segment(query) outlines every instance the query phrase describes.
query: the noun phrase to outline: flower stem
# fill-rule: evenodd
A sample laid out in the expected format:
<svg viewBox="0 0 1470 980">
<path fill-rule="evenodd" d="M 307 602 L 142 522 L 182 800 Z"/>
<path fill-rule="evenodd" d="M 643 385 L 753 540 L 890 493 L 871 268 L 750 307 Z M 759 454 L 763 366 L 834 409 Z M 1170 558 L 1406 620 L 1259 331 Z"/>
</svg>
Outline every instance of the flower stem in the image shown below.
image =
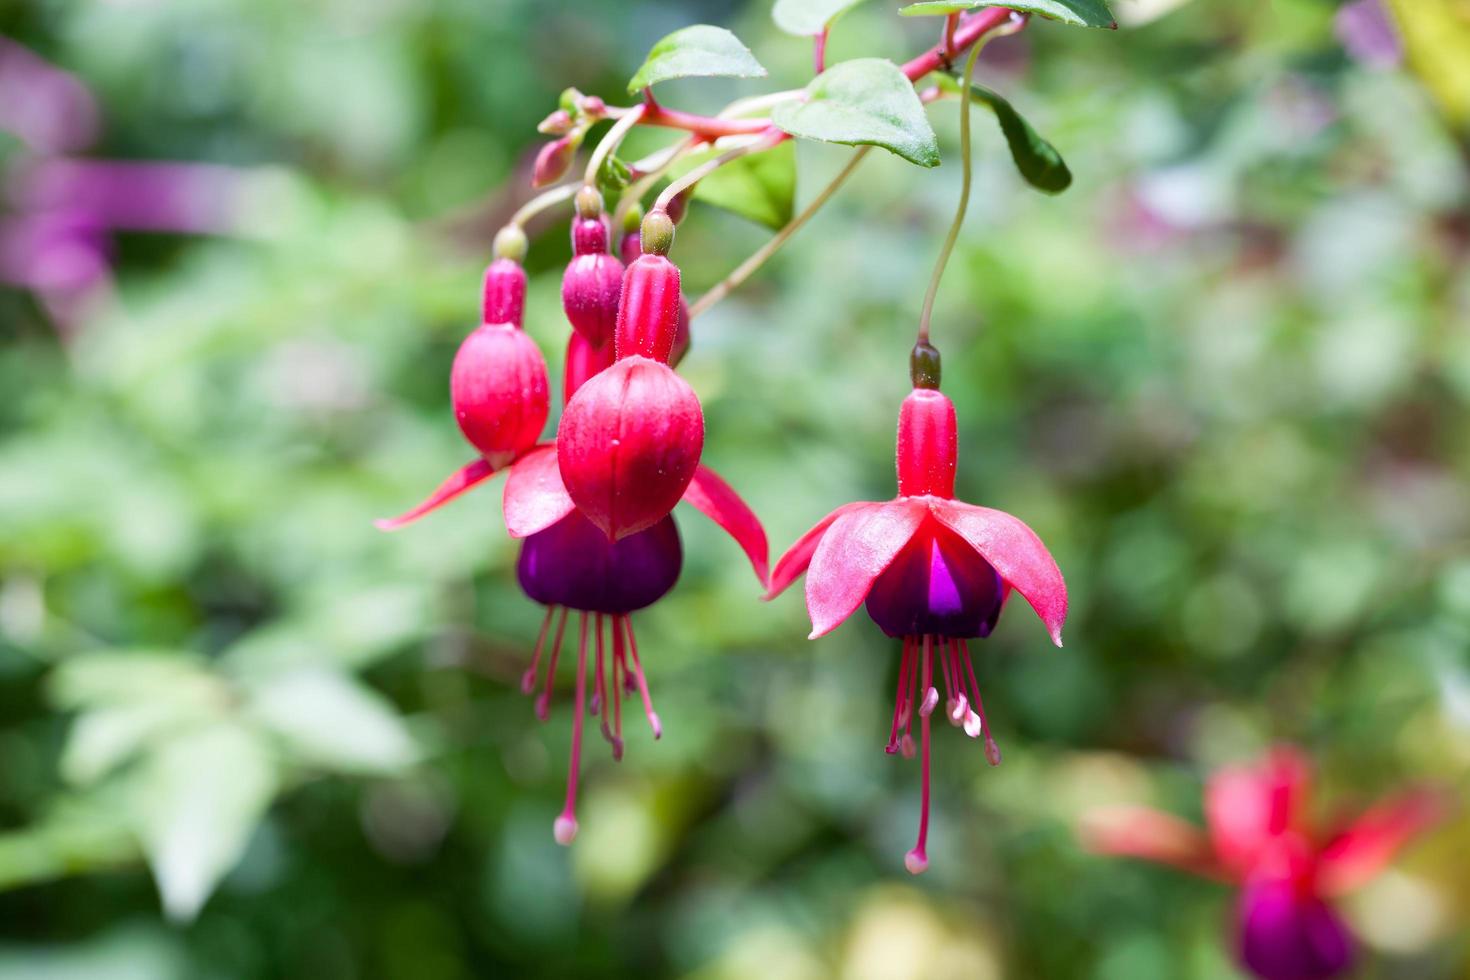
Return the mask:
<svg viewBox="0 0 1470 980">
<path fill-rule="evenodd" d="M 925 296 L 917 333 L 917 343 L 928 344 L 930 337 L 930 325 L 934 303 L 943 274 L 958 238 L 967 210 L 972 181 L 971 141 L 970 136 L 970 105 L 972 76 L 982 44 L 977 43 L 971 48 L 963 71 L 960 110 L 960 138 L 962 157 L 962 189 L 955 216 L 941 250 Z"/>
<path fill-rule="evenodd" d="M 847 164 L 804 210 L 789 222 L 771 239 L 743 262 L 724 279 L 699 298 L 690 308 L 690 319 L 697 318 L 741 285 L 783 246 L 843 185 L 870 151 L 871 146 L 863 146 L 856 151 Z"/>
<path fill-rule="evenodd" d="M 761 137 L 751 142 L 734 148 L 689 171 L 666 186 L 656 199 L 653 210 L 666 210 L 670 201 L 680 193 L 720 167 L 751 153 L 771 148 L 789 137 L 784 132 L 765 126 Z"/>
<path fill-rule="evenodd" d="M 574 181 L 548 189 L 533 198 L 515 212 L 508 225 L 522 227 L 540 212 L 572 198 L 583 185 L 580 181 Z"/>
<path fill-rule="evenodd" d="M 645 113 L 647 106 L 641 104 L 633 107 L 621 115 L 600 141 L 589 159 L 583 182 L 588 186 L 596 186 L 599 170 L 608 156 L 615 152 L 628 132 L 635 126 Z"/>
</svg>

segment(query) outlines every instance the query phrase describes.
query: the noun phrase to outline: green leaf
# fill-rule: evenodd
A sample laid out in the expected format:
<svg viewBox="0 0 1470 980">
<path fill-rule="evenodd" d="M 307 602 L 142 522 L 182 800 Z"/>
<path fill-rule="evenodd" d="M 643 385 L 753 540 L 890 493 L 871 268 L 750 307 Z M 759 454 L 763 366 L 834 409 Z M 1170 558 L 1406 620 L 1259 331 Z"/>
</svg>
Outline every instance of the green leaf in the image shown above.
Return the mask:
<svg viewBox="0 0 1470 980">
<path fill-rule="evenodd" d="M 768 73 L 734 34 L 722 28 L 708 25 L 695 25 L 669 34 L 654 45 L 644 63 L 630 81 L 628 87 L 629 93 L 636 93 L 659 82 L 686 77 L 763 77 Z"/>
<path fill-rule="evenodd" d="M 258 735 L 237 724 L 226 723 L 194 731 L 152 753 L 132 787 L 132 815 L 140 839 L 156 879 L 166 914 L 177 922 L 193 919 L 221 878 L 237 863 L 254 829 L 278 789 L 278 780 L 268 748 Z"/>
<path fill-rule="evenodd" d="M 799 36 L 814 36 L 827 29 L 836 18 L 864 0 L 776 0 L 772 13 L 773 20 L 782 31 Z"/>
<path fill-rule="evenodd" d="M 1055 147 L 1039 135 L 1005 98 L 986 87 L 972 84 L 972 98 L 985 104 L 994 112 L 1017 168 L 1029 184 L 1045 193 L 1056 194 L 1068 189 L 1072 181 L 1072 176 L 1065 162 Z"/>
<path fill-rule="evenodd" d="M 1113 29 L 1118 25 L 1104 0 L 925 0 L 925 2 L 914 3 L 900 9 L 899 14 L 906 16 L 945 15 L 991 6 L 1003 7 L 1026 13 L 1032 13 L 1073 25 Z"/>
<path fill-rule="evenodd" d="M 83 786 L 95 782 L 130 760 L 148 747 L 182 728 L 196 726 L 212 720 L 210 706 L 161 698 L 155 701 L 104 706 L 79 715 L 72 726 L 60 762 L 60 769 L 65 780 Z"/>
<path fill-rule="evenodd" d="M 311 668 L 281 676 L 262 686 L 251 703 L 251 712 L 269 730 L 281 738 L 298 761 L 310 766 L 353 773 L 390 773 L 412 764 L 422 754 L 391 704 L 349 676 L 325 669 Z"/>
<path fill-rule="evenodd" d="M 699 181 L 695 187 L 694 199 L 716 206 L 775 230 L 787 225 L 794 213 L 796 174 L 795 144 L 786 141 L 769 150 L 739 158 L 717 169 Z M 682 161 L 672 177 L 687 171 L 703 161 L 698 156 Z"/>
<path fill-rule="evenodd" d="M 793 136 L 849 145 L 873 145 L 882 147 L 911 162 L 926 167 L 939 166 L 938 142 L 910 81 L 896 65 L 882 58 L 865 58 L 843 62 L 829 68 L 807 86 L 805 101 L 781 103 L 772 111 L 772 123 Z"/>
</svg>

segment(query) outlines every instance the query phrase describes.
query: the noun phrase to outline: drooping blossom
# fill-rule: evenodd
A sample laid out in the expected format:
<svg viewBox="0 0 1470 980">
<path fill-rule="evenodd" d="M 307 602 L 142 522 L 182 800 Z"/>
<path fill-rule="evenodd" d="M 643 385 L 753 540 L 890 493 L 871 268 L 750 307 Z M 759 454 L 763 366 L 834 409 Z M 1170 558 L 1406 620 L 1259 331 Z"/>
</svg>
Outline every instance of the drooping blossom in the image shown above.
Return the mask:
<svg viewBox="0 0 1470 980">
<path fill-rule="evenodd" d="M 1354 964 L 1356 942 L 1349 927 L 1331 902 L 1365 883 L 1382 870 L 1404 846 L 1445 816 L 1444 799 L 1430 790 L 1415 790 L 1376 804 L 1352 819 L 1324 827 L 1314 825 L 1310 808 L 1310 762 L 1298 750 L 1280 746 L 1255 765 L 1222 768 L 1207 782 L 1204 803 L 1207 826 L 1204 831 L 1167 813 L 1140 807 L 1113 807 L 1092 812 L 1080 828 L 1084 844 L 1099 853 L 1151 860 L 1229 884 L 1239 890 L 1234 921 L 1234 944 L 1241 963 L 1261 980 L 1330 980 L 1344 975 Z"/>
<path fill-rule="evenodd" d="M 987 761 L 999 765 L 1000 753 L 990 732 L 967 642 L 990 634 L 1011 591 L 1019 593 L 1036 611 L 1059 646 L 1067 608 L 1065 583 L 1049 552 L 1030 528 L 1010 514 L 954 500 L 957 436 L 954 406 L 938 389 L 938 353 L 924 344 L 915 350 L 914 389 L 900 408 L 896 457 L 899 495 L 891 501 L 850 503 L 839 507 L 804 535 L 777 561 L 768 597 L 778 595 L 804 573 L 813 640 L 833 630 L 865 603 L 870 617 L 889 636 L 903 640 L 896 695 L 887 751 L 912 757 L 914 714 L 919 717 L 922 765 L 922 802 L 917 844 L 906 856 L 906 867 L 916 875 L 927 867 L 927 833 L 929 816 L 930 716 L 939 703 L 936 674 L 944 680 L 946 717 L 973 738 L 983 738 Z"/>
<path fill-rule="evenodd" d="M 673 516 L 667 515 L 649 527 L 613 541 L 578 511 L 561 480 L 554 444 L 540 444 L 520 454 L 505 468 L 509 473 L 504 495 L 504 519 L 511 537 L 524 539 L 516 573 L 524 593 L 548 608 L 522 686 L 528 695 L 537 688 L 543 654 L 548 659 L 535 711 L 543 721 L 548 715 L 556 671 L 571 612 L 577 612 L 577 644 L 572 745 L 565 807 L 554 824 L 557 841 L 568 845 L 578 831 L 575 813 L 585 715 L 598 715 L 615 759 L 622 758 L 622 695 L 637 692 L 656 739 L 662 732 L 643 671 L 630 614 L 657 601 L 674 586 L 682 566 L 682 547 Z M 731 487 L 710 468 L 698 466 L 682 497 L 732 536 L 746 554 L 762 587 L 767 582 L 768 541 L 757 517 Z M 569 339 L 565 390 L 568 398 L 613 363 L 610 343 L 597 348 L 575 331 Z M 450 478 L 424 504 L 400 518 L 378 524 L 385 529 L 399 527 L 448 502 L 496 472 L 479 459 Z"/>
<path fill-rule="evenodd" d="M 649 528 L 667 515 L 684 494 L 699 465 L 704 439 L 703 413 L 693 389 L 668 366 L 677 330 L 680 295 L 679 270 L 666 256 L 673 234 L 672 223 L 664 212 L 653 211 L 644 220 L 644 253 L 625 272 L 616 329 L 614 364 L 581 386 L 566 406 L 558 429 L 557 453 L 562 479 L 577 508 L 612 540 Z"/>
</svg>

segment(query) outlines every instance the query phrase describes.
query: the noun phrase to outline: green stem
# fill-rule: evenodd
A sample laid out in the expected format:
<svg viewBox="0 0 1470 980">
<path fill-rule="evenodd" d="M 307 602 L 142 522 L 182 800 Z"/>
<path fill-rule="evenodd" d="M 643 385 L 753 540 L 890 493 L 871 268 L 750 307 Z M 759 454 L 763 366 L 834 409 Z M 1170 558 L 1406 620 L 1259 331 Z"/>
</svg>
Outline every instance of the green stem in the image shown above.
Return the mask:
<svg viewBox="0 0 1470 980">
<path fill-rule="evenodd" d="M 745 282 L 795 234 L 842 186 L 872 148 L 865 145 L 855 153 L 844 168 L 818 195 L 804 210 L 789 222 L 769 241 L 744 261 L 723 280 L 698 299 L 690 308 L 691 319 L 701 315 Z"/>
<path fill-rule="evenodd" d="M 786 135 L 778 130 L 769 130 L 765 134 L 750 143 L 734 148 L 689 171 L 666 186 L 656 200 L 652 210 L 666 210 L 670 201 L 680 193 L 720 167 L 751 153 L 768 149 L 786 138 Z"/>
<path fill-rule="evenodd" d="M 549 189 L 533 198 L 515 212 L 508 224 L 521 228 L 538 213 L 573 197 L 583 185 L 580 181 L 573 181 Z"/>
<path fill-rule="evenodd" d="M 918 329 L 918 344 L 928 344 L 930 339 L 930 325 L 934 304 L 942 277 L 960 233 L 967 210 L 971 190 L 972 174 L 970 127 L 970 107 L 972 76 L 982 45 L 978 43 L 970 49 L 963 72 L 960 111 L 960 138 L 962 157 L 962 189 L 955 216 L 941 250 L 925 296 Z"/>
<path fill-rule="evenodd" d="M 631 108 L 617 120 L 600 141 L 589 159 L 584 178 L 585 185 L 596 187 L 598 171 L 608 156 L 615 151 L 629 131 L 636 125 L 643 116 L 646 109 L 645 105 L 640 104 Z"/>
</svg>

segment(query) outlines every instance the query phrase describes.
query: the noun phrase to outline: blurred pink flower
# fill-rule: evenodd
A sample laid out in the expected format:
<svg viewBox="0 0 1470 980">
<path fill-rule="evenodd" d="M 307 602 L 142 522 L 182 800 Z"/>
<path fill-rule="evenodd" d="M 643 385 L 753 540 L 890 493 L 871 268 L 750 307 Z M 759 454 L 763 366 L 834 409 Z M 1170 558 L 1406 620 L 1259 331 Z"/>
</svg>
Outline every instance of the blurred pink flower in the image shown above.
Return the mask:
<svg viewBox="0 0 1470 980">
<path fill-rule="evenodd" d="M 1377 69 L 1392 69 L 1402 63 L 1404 53 L 1402 41 L 1391 15 L 1381 0 L 1352 0 L 1340 7 L 1335 16 L 1334 29 L 1336 35 L 1350 56 L 1366 66 Z"/>
<path fill-rule="evenodd" d="M 1206 832 L 1163 812 L 1137 807 L 1106 808 L 1089 814 L 1080 831 L 1085 845 L 1095 852 L 1154 861 L 1235 885 L 1239 890 L 1235 940 L 1241 962 L 1261 980 L 1326 980 L 1343 975 L 1353 965 L 1355 942 L 1350 930 L 1329 901 L 1363 884 L 1383 870 L 1401 848 L 1445 817 L 1446 803 L 1438 793 L 1419 789 L 1374 805 L 1354 819 L 1323 832 L 1309 820 L 1310 762 L 1297 750 L 1281 746 L 1256 765 L 1223 768 L 1210 777 L 1205 794 Z"/>
</svg>

